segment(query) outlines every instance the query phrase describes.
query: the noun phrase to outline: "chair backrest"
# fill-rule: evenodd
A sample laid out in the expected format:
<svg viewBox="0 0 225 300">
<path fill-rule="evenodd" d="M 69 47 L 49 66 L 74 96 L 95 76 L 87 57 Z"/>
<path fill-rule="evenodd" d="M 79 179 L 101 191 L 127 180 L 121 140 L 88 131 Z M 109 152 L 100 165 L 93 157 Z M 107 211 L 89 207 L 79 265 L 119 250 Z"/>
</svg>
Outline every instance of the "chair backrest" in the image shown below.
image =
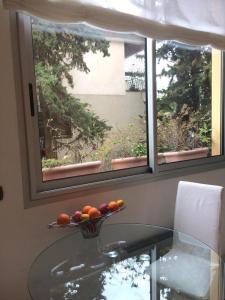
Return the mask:
<svg viewBox="0 0 225 300">
<path fill-rule="evenodd" d="M 220 254 L 225 254 L 225 221 L 224 223 L 225 215 L 225 207 L 223 197 L 223 187 L 219 186 L 195 183 L 194 182 L 180 181 L 178 185 L 174 222 L 174 229 L 191 236 L 208 245 L 213 250 Z"/>
</svg>

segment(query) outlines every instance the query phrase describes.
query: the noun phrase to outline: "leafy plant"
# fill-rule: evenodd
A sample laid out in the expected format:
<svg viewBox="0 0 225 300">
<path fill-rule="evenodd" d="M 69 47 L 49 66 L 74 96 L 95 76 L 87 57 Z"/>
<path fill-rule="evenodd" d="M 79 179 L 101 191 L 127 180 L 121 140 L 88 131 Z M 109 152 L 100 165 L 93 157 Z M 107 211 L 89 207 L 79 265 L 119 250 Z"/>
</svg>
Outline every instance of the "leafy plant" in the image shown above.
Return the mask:
<svg viewBox="0 0 225 300">
<path fill-rule="evenodd" d="M 138 121 L 135 123 L 130 123 L 127 127 L 119 128 L 112 130 L 109 134 L 102 146 L 95 151 L 91 157 L 85 158 L 88 160 L 100 160 L 103 162 L 102 167 L 102 171 L 111 170 L 111 163 L 112 159 L 129 157 L 138 156 L 146 155 L 147 151 L 146 140 L 146 126 L 144 118 L 138 118 Z"/>
<path fill-rule="evenodd" d="M 208 126 L 206 122 L 204 124 L 203 122 L 203 127 L 200 127 L 199 129 L 199 133 L 201 142 L 205 145 L 206 145 L 210 144 L 208 143 L 211 142 L 211 130 Z"/>
<path fill-rule="evenodd" d="M 42 159 L 42 168 L 51 168 L 59 166 L 71 164 L 73 162 L 69 159 L 67 158 L 65 159 L 60 159 L 62 160 L 56 159 Z"/>
<path fill-rule="evenodd" d="M 206 111 L 202 110 L 194 111 L 189 107 L 184 104 L 179 114 L 174 114 L 168 112 L 164 113 L 162 112 L 158 114 L 157 127 L 157 142 L 158 152 L 175 151 L 187 150 L 200 147 L 206 147 L 211 148 L 211 124 L 210 111 Z"/>
<path fill-rule="evenodd" d="M 131 150 L 134 155 L 138 157 L 147 155 L 147 147 L 146 143 L 137 143 L 133 145 Z"/>
</svg>

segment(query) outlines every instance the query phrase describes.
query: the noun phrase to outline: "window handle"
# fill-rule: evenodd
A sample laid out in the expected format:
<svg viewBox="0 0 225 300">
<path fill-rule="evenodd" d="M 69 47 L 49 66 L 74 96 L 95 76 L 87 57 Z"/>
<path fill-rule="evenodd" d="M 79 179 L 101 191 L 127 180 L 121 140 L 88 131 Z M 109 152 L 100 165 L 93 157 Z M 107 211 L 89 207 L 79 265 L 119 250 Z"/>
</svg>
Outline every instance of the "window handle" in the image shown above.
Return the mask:
<svg viewBox="0 0 225 300">
<path fill-rule="evenodd" d="M 28 85 L 29 91 L 30 105 L 31 116 L 33 117 L 35 115 L 34 104 L 33 91 L 33 87 L 32 83 L 29 83 Z"/>
<path fill-rule="evenodd" d="M 3 189 L 1 185 L 0 188 L 0 201 L 3 200 Z"/>
</svg>

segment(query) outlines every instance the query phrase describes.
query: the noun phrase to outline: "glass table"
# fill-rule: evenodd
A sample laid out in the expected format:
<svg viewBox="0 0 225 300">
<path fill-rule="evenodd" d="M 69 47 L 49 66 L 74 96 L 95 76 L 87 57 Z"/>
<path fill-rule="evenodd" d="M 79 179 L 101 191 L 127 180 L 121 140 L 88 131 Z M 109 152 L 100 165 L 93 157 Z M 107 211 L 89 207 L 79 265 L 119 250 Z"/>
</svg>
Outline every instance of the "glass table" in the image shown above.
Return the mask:
<svg viewBox="0 0 225 300">
<path fill-rule="evenodd" d="M 30 269 L 28 281 L 29 292 L 33 300 L 104 300 L 129 300 L 198 299 L 223 300 L 223 260 L 207 246 L 188 235 L 168 229 L 149 225 L 135 224 L 118 224 L 114 225 L 104 224 L 98 237 L 88 239 L 84 239 L 79 231 L 72 229 L 73 233 L 55 242 L 41 253 L 33 263 Z"/>
</svg>

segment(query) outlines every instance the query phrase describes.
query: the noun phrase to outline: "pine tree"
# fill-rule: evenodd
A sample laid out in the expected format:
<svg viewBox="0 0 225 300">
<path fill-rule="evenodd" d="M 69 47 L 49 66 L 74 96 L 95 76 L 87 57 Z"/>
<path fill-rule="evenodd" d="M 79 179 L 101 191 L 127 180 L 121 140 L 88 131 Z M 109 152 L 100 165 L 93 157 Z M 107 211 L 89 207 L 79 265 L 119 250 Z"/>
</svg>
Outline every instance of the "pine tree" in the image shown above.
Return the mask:
<svg viewBox="0 0 225 300">
<path fill-rule="evenodd" d="M 39 25 L 43 25 L 43 21 L 35 19 L 33 22 L 33 42 L 36 82 L 36 86 L 41 114 L 42 123 L 41 127 L 43 132 L 40 132 L 42 150 L 41 155 L 46 158 L 57 158 L 57 149 L 65 145 L 58 140 L 63 137 L 64 128 L 70 128 L 73 139 L 72 143 L 75 145 L 78 152 L 85 145 L 95 146 L 99 143 L 103 142 L 105 134 L 110 128 L 105 121 L 100 119 L 97 115 L 88 108 L 88 104 L 80 101 L 79 99 L 68 93 L 65 85 L 72 87 L 74 86 L 74 80 L 70 73 L 73 68 L 86 73 L 90 71 L 84 59 L 84 55 L 89 52 L 95 53 L 100 52 L 104 57 L 109 56 L 109 42 L 105 40 L 95 39 L 79 36 L 70 32 L 54 30 L 41 30 Z"/>
<path fill-rule="evenodd" d="M 158 81 L 163 76 L 169 77 L 169 83 L 168 87 L 160 91 L 158 91 L 159 95 L 157 103 L 158 103 L 158 112 L 159 110 L 174 112 L 175 114 L 180 112 L 184 104 L 191 108 L 194 111 L 198 111 L 200 107 L 210 109 L 211 99 L 211 52 L 209 47 L 192 47 L 190 48 L 184 45 L 179 44 L 173 41 L 168 41 L 161 43 L 160 41 L 157 45 L 157 50 L 156 54 L 159 64 L 161 60 L 167 60 L 167 67 L 162 69 L 161 74 L 159 74 Z"/>
</svg>

